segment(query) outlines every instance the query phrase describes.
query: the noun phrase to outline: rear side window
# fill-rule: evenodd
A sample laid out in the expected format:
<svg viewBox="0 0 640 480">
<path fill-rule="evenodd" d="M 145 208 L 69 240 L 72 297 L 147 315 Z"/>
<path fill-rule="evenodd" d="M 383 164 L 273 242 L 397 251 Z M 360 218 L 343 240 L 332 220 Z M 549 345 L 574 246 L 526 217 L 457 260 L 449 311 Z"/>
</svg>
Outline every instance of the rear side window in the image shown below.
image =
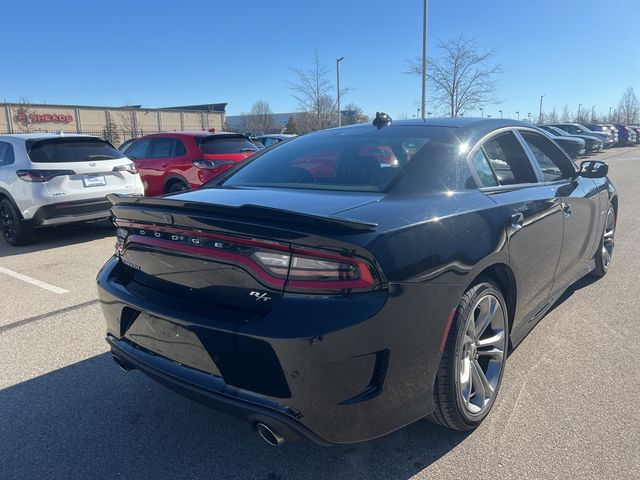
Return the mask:
<svg viewBox="0 0 640 480">
<path fill-rule="evenodd" d="M 149 154 L 149 158 L 163 158 L 175 156 L 173 154 L 175 142 L 172 138 L 153 138 L 151 141 L 151 148 Z"/>
<path fill-rule="evenodd" d="M 490 140 L 483 145 L 483 149 L 486 155 L 500 185 L 507 185 L 529 183 L 535 183 L 537 180 L 532 166 L 522 146 L 512 131 L 499 135 Z"/>
<path fill-rule="evenodd" d="M 71 137 L 73 138 L 55 138 L 40 140 L 27 140 L 27 147 L 29 155 L 32 162 L 37 163 L 60 163 L 109 160 L 123 158 L 123 154 L 109 143 L 101 139 L 95 138 Z"/>
<path fill-rule="evenodd" d="M 471 157 L 471 163 L 477 175 L 480 182 L 480 187 L 489 187 L 498 185 L 496 178 L 487 158 L 481 148 Z"/>
<path fill-rule="evenodd" d="M 143 139 L 135 142 L 129 146 L 128 146 L 126 150 L 126 154 L 129 159 L 145 159 L 147 154 L 148 149 L 150 142 L 148 139 Z"/>
<path fill-rule="evenodd" d="M 257 147 L 249 139 L 240 136 L 236 137 L 230 136 L 220 136 L 212 135 L 201 140 L 200 147 L 201 151 L 205 154 L 235 154 L 256 151 Z"/>
<path fill-rule="evenodd" d="M 13 164 L 15 159 L 14 154 L 13 146 L 9 143 L 5 142 L 0 142 L 0 167 L 9 165 Z"/>
<path fill-rule="evenodd" d="M 521 132 L 522 136 L 532 152 L 543 174 L 543 177 L 546 182 L 552 182 L 557 180 L 570 178 L 575 172 L 573 164 L 553 143 L 543 136 L 530 132 Z"/>
</svg>

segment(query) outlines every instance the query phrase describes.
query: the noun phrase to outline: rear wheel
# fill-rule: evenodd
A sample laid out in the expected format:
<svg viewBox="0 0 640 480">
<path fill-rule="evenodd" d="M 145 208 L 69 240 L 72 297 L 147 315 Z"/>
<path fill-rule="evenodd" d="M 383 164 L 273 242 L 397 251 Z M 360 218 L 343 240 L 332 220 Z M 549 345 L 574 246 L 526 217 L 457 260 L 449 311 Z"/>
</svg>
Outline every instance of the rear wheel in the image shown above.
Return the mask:
<svg viewBox="0 0 640 480">
<path fill-rule="evenodd" d="M 616 222 L 616 217 L 613 205 L 609 204 L 603 232 L 600 242 L 598 251 L 595 256 L 596 267 L 591 274 L 598 277 L 603 277 L 608 271 L 612 258 L 614 246 L 614 241 Z"/>
<path fill-rule="evenodd" d="M 507 352 L 508 340 L 508 325 L 506 305 L 499 287 L 490 279 L 479 279 L 463 296 L 456 312 L 446 343 L 434 387 L 435 411 L 428 417 L 431 421 L 456 430 L 470 430 L 476 428 L 488 414 L 497 396 L 501 381 Z"/>
<path fill-rule="evenodd" d="M 17 246 L 27 244 L 31 239 L 32 233 L 31 228 L 27 227 L 20 218 L 12 204 L 9 200 L 3 199 L 0 203 L 0 225 L 4 237 L 7 243 L 13 246 Z"/>
<path fill-rule="evenodd" d="M 188 190 L 190 188 L 183 181 L 177 180 L 168 184 L 165 188 L 166 193 L 172 193 L 184 191 Z"/>
</svg>

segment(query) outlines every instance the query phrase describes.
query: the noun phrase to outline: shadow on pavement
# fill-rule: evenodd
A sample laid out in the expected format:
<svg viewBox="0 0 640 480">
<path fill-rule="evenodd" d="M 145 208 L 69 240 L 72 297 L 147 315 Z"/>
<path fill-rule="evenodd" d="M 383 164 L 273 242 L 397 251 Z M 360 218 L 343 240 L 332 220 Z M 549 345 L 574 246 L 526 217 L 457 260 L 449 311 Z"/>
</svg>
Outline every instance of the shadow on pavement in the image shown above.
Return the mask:
<svg viewBox="0 0 640 480">
<path fill-rule="evenodd" d="M 276 449 L 264 444 L 247 424 L 214 411 L 182 397 L 162 387 L 138 372 L 121 372 L 105 353 L 0 391 L 0 461 L 3 478 L 47 478 L 84 479 L 141 478 L 239 478 L 244 479 L 345 478 L 408 479 L 444 455 L 465 439 L 467 434 L 445 430 L 422 420 L 379 440 L 357 445 L 323 448 L 305 440 Z"/>
<path fill-rule="evenodd" d="M 545 315 L 545 316 L 554 310 L 572 296 L 576 292 L 582 289 L 591 285 L 599 280 L 599 278 L 595 276 L 591 275 L 586 276 L 581 278 L 574 283 L 570 286 L 565 291 L 558 299 L 549 310 Z"/>
<path fill-rule="evenodd" d="M 29 245 L 18 247 L 13 247 L 7 244 L 0 233 L 0 257 L 5 257 L 39 251 L 76 244 L 107 237 L 115 236 L 115 229 L 109 220 L 89 223 L 78 223 L 35 229 L 33 240 Z"/>
</svg>

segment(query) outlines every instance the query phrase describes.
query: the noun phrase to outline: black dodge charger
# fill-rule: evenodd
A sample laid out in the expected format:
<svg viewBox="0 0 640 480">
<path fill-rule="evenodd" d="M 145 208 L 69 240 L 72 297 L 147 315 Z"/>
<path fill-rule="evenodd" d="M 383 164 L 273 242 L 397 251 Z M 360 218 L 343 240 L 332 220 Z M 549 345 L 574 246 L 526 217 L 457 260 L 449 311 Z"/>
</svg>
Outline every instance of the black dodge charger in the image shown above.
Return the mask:
<svg viewBox="0 0 640 480">
<path fill-rule="evenodd" d="M 424 417 L 455 430 L 473 429 L 487 416 L 497 397 L 508 352 L 519 343 L 572 282 L 587 274 L 604 276 L 610 265 L 619 200 L 603 162 L 586 161 L 578 168 L 557 144 L 531 125 L 510 120 L 440 119 L 392 122 L 386 114 L 378 114 L 374 122 L 303 135 L 261 152 L 198 190 L 156 198 L 110 197 L 117 234 L 116 253 L 98 274 L 98 288 L 114 360 L 125 370 L 138 369 L 167 386 L 197 400 L 247 420 L 267 442 L 275 445 L 304 436 L 322 444 L 341 444 L 374 439 Z"/>
</svg>

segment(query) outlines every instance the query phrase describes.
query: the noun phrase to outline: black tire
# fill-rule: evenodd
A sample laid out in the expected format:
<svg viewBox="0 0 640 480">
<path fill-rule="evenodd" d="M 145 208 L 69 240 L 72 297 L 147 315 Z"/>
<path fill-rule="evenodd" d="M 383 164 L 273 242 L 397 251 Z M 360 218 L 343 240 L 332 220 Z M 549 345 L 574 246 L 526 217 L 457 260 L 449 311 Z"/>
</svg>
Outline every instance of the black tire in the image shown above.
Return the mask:
<svg viewBox="0 0 640 480">
<path fill-rule="evenodd" d="M 610 266 L 612 258 L 614 243 L 614 239 L 616 224 L 616 214 L 613 206 L 610 202 L 605 220 L 605 225 L 602 232 L 597 252 L 594 257 L 596 267 L 591 273 L 591 275 L 600 278 L 606 275 Z"/>
<path fill-rule="evenodd" d="M 479 278 L 465 293 L 462 297 L 453 319 L 447 339 L 434 386 L 434 396 L 435 410 L 427 417 L 430 421 L 451 429 L 462 431 L 475 429 L 489 413 L 498 394 L 504 369 L 508 346 L 508 315 L 505 301 L 498 285 L 488 278 Z M 470 412 L 464 401 L 464 392 L 458 380 L 461 371 L 459 366 L 464 354 L 468 330 L 468 324 L 476 315 L 479 304 L 485 298 L 494 298 L 501 309 L 503 320 L 502 333 L 503 339 L 502 354 L 499 372 L 493 371 L 492 383 L 494 387 L 488 400 L 482 397 L 482 410 L 475 414 Z M 477 346 L 477 352 L 486 352 L 483 347 Z M 492 323 L 488 324 L 492 330 L 489 334 L 494 334 Z M 471 398 L 471 382 L 469 382 L 469 397 Z M 476 348 L 474 345 L 473 351 L 477 360 Z M 480 338 L 484 332 L 480 332 Z"/>
<path fill-rule="evenodd" d="M 179 180 L 177 180 L 169 183 L 165 188 L 165 192 L 168 193 L 174 193 L 189 190 L 189 186 L 187 185 L 183 182 Z"/>
<path fill-rule="evenodd" d="M 32 229 L 26 225 L 20 218 L 13 205 L 8 199 L 3 199 L 0 203 L 0 226 L 5 240 L 9 245 L 16 246 L 24 245 L 30 242 L 32 237 Z"/>
</svg>

